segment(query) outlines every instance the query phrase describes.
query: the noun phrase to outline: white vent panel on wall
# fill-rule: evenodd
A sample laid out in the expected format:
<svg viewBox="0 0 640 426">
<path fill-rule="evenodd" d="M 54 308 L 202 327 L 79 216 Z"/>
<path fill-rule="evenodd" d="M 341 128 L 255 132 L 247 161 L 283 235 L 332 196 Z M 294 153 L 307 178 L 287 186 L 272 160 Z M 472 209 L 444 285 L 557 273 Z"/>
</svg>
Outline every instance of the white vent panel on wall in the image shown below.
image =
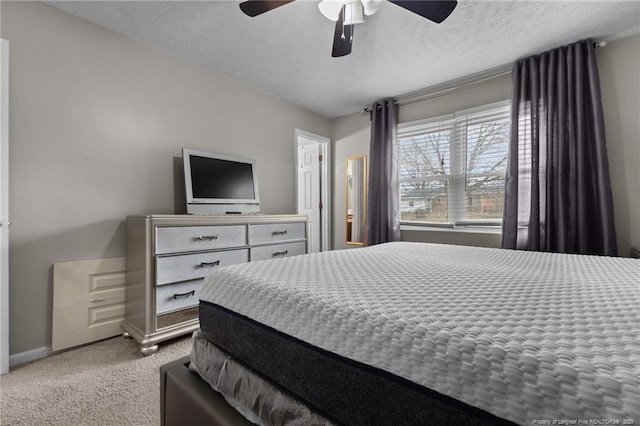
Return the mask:
<svg viewBox="0 0 640 426">
<path fill-rule="evenodd" d="M 57 263 L 53 265 L 53 307 L 52 330 L 52 350 L 56 351 L 88 343 L 117 335 L 122 333 L 120 325 L 125 316 L 125 288 L 126 278 L 124 257 Z"/>
</svg>

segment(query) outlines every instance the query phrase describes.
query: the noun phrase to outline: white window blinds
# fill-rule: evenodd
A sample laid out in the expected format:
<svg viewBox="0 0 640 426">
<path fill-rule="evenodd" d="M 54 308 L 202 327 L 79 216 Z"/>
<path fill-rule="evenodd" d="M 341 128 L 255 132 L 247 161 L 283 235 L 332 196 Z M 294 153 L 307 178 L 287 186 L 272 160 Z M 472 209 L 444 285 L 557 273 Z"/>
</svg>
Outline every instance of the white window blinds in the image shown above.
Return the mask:
<svg viewBox="0 0 640 426">
<path fill-rule="evenodd" d="M 501 221 L 504 195 L 504 184 L 509 133 L 509 105 L 507 101 L 483 107 L 459 112 L 452 115 L 424 121 L 405 124 L 399 126 L 401 221 L 437 224 L 497 224 Z"/>
</svg>

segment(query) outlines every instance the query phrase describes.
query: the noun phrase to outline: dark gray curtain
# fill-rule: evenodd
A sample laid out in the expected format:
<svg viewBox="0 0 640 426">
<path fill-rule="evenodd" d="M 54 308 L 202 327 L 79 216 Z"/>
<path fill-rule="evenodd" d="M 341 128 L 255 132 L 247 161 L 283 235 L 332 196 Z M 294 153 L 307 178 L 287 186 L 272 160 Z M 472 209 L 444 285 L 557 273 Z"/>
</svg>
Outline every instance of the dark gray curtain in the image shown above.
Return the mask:
<svg viewBox="0 0 640 426">
<path fill-rule="evenodd" d="M 569 253 L 617 255 L 612 203 L 599 79 L 593 42 L 586 40 L 517 61 L 512 70 L 511 131 L 507 170 L 502 243 L 503 248 Z"/>
<path fill-rule="evenodd" d="M 371 139 L 369 155 L 369 164 L 367 202 L 367 245 L 400 240 L 398 167 L 397 160 L 397 134 L 398 112 L 395 99 L 387 99 L 374 103 L 371 109 Z"/>
</svg>

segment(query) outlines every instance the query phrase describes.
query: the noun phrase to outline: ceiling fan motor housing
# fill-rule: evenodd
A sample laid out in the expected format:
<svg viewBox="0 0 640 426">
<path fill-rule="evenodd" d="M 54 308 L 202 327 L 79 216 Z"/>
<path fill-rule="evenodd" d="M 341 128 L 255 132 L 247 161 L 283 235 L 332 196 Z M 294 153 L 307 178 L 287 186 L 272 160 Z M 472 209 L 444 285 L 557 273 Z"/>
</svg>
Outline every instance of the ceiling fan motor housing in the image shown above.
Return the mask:
<svg viewBox="0 0 640 426">
<path fill-rule="evenodd" d="M 322 0 L 318 6 L 322 14 L 328 19 L 335 22 L 339 19 L 339 13 L 343 6 L 345 7 L 345 20 L 344 25 L 352 25 L 364 23 L 364 15 L 370 16 L 378 11 L 384 0 Z"/>
</svg>

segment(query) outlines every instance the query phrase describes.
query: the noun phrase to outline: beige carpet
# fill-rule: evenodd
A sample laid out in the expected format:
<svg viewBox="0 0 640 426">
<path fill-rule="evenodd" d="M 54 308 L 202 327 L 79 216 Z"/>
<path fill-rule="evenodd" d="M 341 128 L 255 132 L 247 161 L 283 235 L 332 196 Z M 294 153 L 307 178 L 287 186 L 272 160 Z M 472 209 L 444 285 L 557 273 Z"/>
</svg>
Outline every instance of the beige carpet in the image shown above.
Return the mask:
<svg viewBox="0 0 640 426">
<path fill-rule="evenodd" d="M 154 356 L 142 357 L 134 340 L 117 337 L 65 352 L 56 354 L 43 359 L 15 367 L 7 374 L 0 377 L 0 425 L 156 425 L 160 425 L 159 402 L 159 366 L 190 354 L 190 335 L 160 345 L 160 350 Z"/>
</svg>

